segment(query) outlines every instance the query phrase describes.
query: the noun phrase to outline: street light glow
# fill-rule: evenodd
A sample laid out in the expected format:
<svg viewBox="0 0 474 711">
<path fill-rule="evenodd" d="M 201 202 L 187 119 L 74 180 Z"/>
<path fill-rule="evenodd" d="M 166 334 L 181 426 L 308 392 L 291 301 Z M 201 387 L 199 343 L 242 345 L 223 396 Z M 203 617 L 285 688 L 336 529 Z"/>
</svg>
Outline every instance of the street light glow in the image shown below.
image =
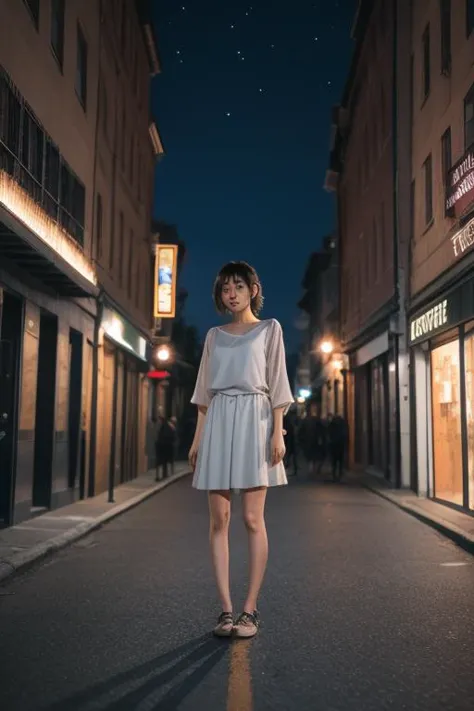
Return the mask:
<svg viewBox="0 0 474 711">
<path fill-rule="evenodd" d="M 161 346 L 158 350 L 156 354 L 157 359 L 162 363 L 166 362 L 170 359 L 171 355 L 170 349 L 166 346 Z"/>
<path fill-rule="evenodd" d="M 342 361 L 337 359 L 333 361 L 333 366 L 335 370 L 341 370 L 342 368 Z"/>
<path fill-rule="evenodd" d="M 323 353 L 327 354 L 331 354 L 333 351 L 334 347 L 331 341 L 326 340 L 321 343 L 321 347 L 320 348 Z"/>
</svg>

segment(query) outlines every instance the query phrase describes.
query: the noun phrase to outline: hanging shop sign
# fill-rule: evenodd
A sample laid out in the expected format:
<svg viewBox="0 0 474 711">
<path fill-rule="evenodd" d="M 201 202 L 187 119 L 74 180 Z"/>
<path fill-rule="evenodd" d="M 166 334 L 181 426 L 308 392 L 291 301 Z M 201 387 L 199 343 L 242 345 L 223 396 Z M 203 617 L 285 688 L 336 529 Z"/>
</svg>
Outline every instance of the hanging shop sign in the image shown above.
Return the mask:
<svg viewBox="0 0 474 711">
<path fill-rule="evenodd" d="M 156 247 L 154 276 L 154 318 L 174 318 L 176 310 L 176 293 L 177 267 L 178 245 L 172 245 L 158 244 Z"/>
<path fill-rule="evenodd" d="M 111 340 L 136 356 L 143 361 L 147 361 L 147 342 L 136 328 L 129 323 L 128 321 L 115 311 L 106 307 L 104 310 L 101 326 L 104 332 Z"/>
<path fill-rule="evenodd" d="M 474 245 L 474 217 L 460 230 L 455 233 L 451 238 L 455 258 L 456 257 L 460 257 Z"/>
<path fill-rule="evenodd" d="M 448 176 L 446 192 L 446 213 L 460 215 L 474 198 L 474 149 L 470 148 L 463 156 L 450 170 Z"/>
</svg>

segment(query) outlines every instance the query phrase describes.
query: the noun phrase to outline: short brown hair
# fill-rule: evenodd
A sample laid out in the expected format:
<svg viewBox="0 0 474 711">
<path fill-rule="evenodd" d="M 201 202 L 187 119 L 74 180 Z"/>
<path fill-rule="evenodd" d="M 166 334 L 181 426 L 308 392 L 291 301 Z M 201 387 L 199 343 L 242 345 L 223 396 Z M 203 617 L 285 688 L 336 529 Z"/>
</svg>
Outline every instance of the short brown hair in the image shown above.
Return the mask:
<svg viewBox="0 0 474 711">
<path fill-rule="evenodd" d="M 257 293 L 251 300 L 251 311 L 257 317 L 263 306 L 264 298 L 260 281 L 256 271 L 252 266 L 243 261 L 232 261 L 223 266 L 219 272 L 215 280 L 213 290 L 213 298 L 217 311 L 221 314 L 226 314 L 226 309 L 222 300 L 222 290 L 224 285 L 231 279 L 240 279 L 245 282 L 249 289 L 252 290 L 253 286 L 257 286 Z"/>
</svg>

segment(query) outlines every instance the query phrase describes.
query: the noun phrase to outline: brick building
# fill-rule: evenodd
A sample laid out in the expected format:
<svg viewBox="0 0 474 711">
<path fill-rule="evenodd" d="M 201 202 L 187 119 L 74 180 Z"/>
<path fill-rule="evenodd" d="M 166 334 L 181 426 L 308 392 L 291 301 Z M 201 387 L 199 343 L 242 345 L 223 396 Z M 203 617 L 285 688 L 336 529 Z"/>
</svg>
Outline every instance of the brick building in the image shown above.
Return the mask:
<svg viewBox="0 0 474 711">
<path fill-rule="evenodd" d="M 147 345 L 151 323 L 151 293 L 150 224 L 154 162 L 162 150 L 158 132 L 148 116 L 148 83 L 160 67 L 146 2 L 128 3 L 111 0 L 95 3 L 13 0 L 0 8 L 0 413 L 0 525 L 8 525 L 82 496 L 103 491 L 110 480 L 118 482 L 131 477 L 146 466 L 144 443 L 148 383 L 141 371 L 147 370 Z"/>
<path fill-rule="evenodd" d="M 409 3 L 399 3 L 394 0 L 360 0 L 353 25 L 354 50 L 352 62 L 340 106 L 334 107 L 330 165 L 326 178 L 326 189 L 336 192 L 340 258 L 340 350 L 350 359 L 346 378 L 346 412 L 351 433 L 349 459 L 352 466 L 371 470 L 396 483 L 408 475 L 402 465 L 408 432 L 402 437 L 401 398 L 408 407 L 408 374 L 405 350 L 404 282 L 407 245 L 406 210 L 400 214 L 394 198 L 397 191 L 404 190 L 400 179 L 408 170 L 408 162 L 402 160 L 408 152 L 407 130 L 402 118 L 407 112 L 405 86 L 408 82 L 409 52 L 407 36 L 410 27 L 405 14 Z"/>
<path fill-rule="evenodd" d="M 413 456 L 413 482 L 418 492 L 454 506 L 474 510 L 474 250 L 474 73 L 474 3 L 467 1 L 434 3 L 427 0 L 413 2 L 411 55 L 412 59 L 412 247 L 411 252 L 409 333 L 411 349 L 413 408 L 416 412 L 412 430 Z"/>
</svg>

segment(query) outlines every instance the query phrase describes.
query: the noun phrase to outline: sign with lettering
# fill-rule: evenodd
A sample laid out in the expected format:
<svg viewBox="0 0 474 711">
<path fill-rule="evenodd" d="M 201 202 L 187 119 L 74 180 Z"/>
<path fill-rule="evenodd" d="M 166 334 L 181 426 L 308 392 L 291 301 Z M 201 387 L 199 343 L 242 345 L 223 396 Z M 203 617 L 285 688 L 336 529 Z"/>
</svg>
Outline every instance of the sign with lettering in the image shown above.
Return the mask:
<svg viewBox="0 0 474 711">
<path fill-rule="evenodd" d="M 446 212 L 449 213 L 454 210 L 457 215 L 461 214 L 470 201 L 474 199 L 474 149 L 470 149 L 450 170 L 448 176 L 446 192 Z"/>
<path fill-rule="evenodd" d="M 451 240 L 455 257 L 460 257 L 469 249 L 474 245 L 474 217 L 460 230 L 451 237 Z"/>
<path fill-rule="evenodd" d="M 444 299 L 429 309 L 424 313 L 412 319 L 410 323 L 410 342 L 425 340 L 429 338 L 437 332 L 447 326 L 449 322 L 448 300 Z"/>
</svg>

